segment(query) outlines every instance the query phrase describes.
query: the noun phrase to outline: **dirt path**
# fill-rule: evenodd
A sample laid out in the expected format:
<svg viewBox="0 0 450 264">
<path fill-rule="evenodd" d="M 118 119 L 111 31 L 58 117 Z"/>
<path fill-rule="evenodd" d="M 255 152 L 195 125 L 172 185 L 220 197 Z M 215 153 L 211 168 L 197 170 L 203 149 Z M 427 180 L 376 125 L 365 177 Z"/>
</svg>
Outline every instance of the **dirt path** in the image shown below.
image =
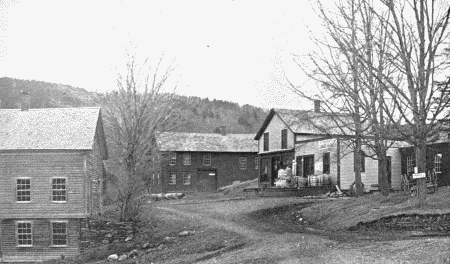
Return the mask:
<svg viewBox="0 0 450 264">
<path fill-rule="evenodd" d="M 260 210 L 289 204 L 300 203 L 299 199 L 255 199 L 232 201 L 210 201 L 203 203 L 168 203 L 160 204 L 154 209 L 175 214 L 195 222 L 200 222 L 214 228 L 230 231 L 248 237 L 248 242 L 245 247 L 212 258 L 198 263 L 450 263 L 450 240 L 446 238 L 374 242 L 368 241 L 357 243 L 338 242 L 319 235 L 303 233 L 281 232 L 276 232 L 276 225 L 265 228 L 266 223 L 249 218 L 247 214 Z"/>
<path fill-rule="evenodd" d="M 264 237 L 263 233 L 257 231 L 252 229 L 246 228 L 234 222 L 225 220 L 219 220 L 203 215 L 198 214 L 200 213 L 195 213 L 183 211 L 179 209 L 164 207 L 155 207 L 158 209 L 167 211 L 190 218 L 194 221 L 199 221 L 210 226 L 212 226 L 243 235 L 250 239 L 260 239 Z"/>
</svg>

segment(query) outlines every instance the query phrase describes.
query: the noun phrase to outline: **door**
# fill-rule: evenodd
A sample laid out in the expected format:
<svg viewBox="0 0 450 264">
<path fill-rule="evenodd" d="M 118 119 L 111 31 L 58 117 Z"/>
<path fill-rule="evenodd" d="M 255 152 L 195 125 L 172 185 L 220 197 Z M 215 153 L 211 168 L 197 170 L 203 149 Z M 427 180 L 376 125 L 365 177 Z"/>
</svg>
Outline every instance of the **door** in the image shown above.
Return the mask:
<svg viewBox="0 0 450 264">
<path fill-rule="evenodd" d="M 271 185 L 273 185 L 275 180 L 278 176 L 278 172 L 281 159 L 280 156 L 274 156 L 276 157 L 272 157 L 272 163 L 271 180 Z"/>
<path fill-rule="evenodd" d="M 296 176 L 304 176 L 303 173 L 304 172 L 303 169 L 303 157 L 301 156 L 297 156 L 296 159 Z"/>
<path fill-rule="evenodd" d="M 314 155 L 310 155 L 308 156 L 304 156 L 303 159 L 303 176 L 306 177 L 310 175 L 314 175 Z"/>
<path fill-rule="evenodd" d="M 269 182 L 269 174 L 270 162 L 270 158 L 262 158 L 260 164 L 260 183 Z"/>
<path fill-rule="evenodd" d="M 214 170 L 199 170 L 197 174 L 198 174 L 197 180 L 196 183 L 198 191 L 203 192 L 216 192 L 217 190 L 217 172 Z"/>
</svg>

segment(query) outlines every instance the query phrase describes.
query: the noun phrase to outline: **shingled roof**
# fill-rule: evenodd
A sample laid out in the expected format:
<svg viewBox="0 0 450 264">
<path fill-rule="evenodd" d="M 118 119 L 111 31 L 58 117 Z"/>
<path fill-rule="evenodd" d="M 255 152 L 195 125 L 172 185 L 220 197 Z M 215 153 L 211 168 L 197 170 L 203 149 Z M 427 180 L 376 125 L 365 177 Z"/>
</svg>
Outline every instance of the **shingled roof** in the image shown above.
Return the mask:
<svg viewBox="0 0 450 264">
<path fill-rule="evenodd" d="M 269 113 L 255 137 L 256 141 L 260 138 L 274 116 L 274 115 L 278 115 L 287 126 L 291 129 L 293 133 L 302 134 L 317 134 L 321 135 L 330 134 L 334 135 L 343 134 L 342 129 L 346 129 L 345 126 L 337 126 L 338 122 L 346 122 L 346 125 L 353 123 L 350 117 L 344 115 L 332 117 L 326 113 L 302 110 L 280 109 L 271 109 Z"/>
<path fill-rule="evenodd" d="M 254 134 L 231 134 L 223 135 L 215 133 L 194 133 L 172 132 L 165 132 L 156 136 L 156 140 L 160 151 L 178 151 L 201 152 L 258 152 L 258 142 L 253 139 Z"/>
<path fill-rule="evenodd" d="M 103 150 L 103 157 L 107 156 L 105 139 L 101 119 L 100 108 L 96 107 L 89 107 L 85 108 L 55 108 L 33 109 L 22 111 L 19 109 L 0 109 L 0 150 L 87 150 L 92 149 L 97 128 L 99 125 L 100 139 L 100 143 Z"/>
</svg>

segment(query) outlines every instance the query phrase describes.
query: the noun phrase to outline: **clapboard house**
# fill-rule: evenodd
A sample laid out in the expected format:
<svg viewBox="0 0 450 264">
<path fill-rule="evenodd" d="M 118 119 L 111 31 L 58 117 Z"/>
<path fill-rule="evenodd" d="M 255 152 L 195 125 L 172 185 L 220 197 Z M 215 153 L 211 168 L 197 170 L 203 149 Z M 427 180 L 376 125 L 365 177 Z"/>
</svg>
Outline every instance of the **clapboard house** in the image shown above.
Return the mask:
<svg viewBox="0 0 450 264">
<path fill-rule="evenodd" d="M 325 177 L 330 181 L 327 185 L 332 186 L 338 185 L 343 190 L 348 190 L 355 180 L 355 173 L 354 158 L 350 133 L 344 130 L 343 126 L 339 126 L 328 116 L 320 111 L 320 106 L 317 101 L 314 111 L 279 109 L 271 109 L 255 138 L 259 143 L 259 150 L 258 154 L 260 159 L 259 181 L 260 187 L 274 187 L 274 183 L 277 177 L 277 172 L 281 166 L 291 164 L 294 175 L 301 177 L 315 180 L 320 177 Z M 378 181 L 378 161 L 370 157 L 374 153 L 366 146 L 362 146 L 363 156 L 361 163 L 361 177 L 366 190 L 377 189 Z M 388 179 L 392 189 L 401 189 L 401 161 L 399 149 L 393 147 L 388 150 Z M 347 120 L 344 115 L 341 120 Z M 314 183 L 310 185 L 318 185 Z"/>
<path fill-rule="evenodd" d="M 225 134 L 222 128 L 222 133 L 197 133 L 165 132 L 156 136 L 156 149 L 152 157 L 153 163 L 151 173 L 151 192 L 216 192 L 219 187 L 225 186 L 231 184 L 235 181 L 244 181 L 258 178 L 257 142 L 253 138 L 254 134 Z"/>
<path fill-rule="evenodd" d="M 108 158 L 100 108 L 79 108 L 33 109 L 22 107 L 22 109 L 0 109 L 0 213 L 1 233 L 0 249 L 2 262 L 32 262 L 58 258 L 75 256 L 80 253 L 81 229 L 85 224 L 86 219 L 101 212 L 104 173 L 103 161 Z"/>
</svg>

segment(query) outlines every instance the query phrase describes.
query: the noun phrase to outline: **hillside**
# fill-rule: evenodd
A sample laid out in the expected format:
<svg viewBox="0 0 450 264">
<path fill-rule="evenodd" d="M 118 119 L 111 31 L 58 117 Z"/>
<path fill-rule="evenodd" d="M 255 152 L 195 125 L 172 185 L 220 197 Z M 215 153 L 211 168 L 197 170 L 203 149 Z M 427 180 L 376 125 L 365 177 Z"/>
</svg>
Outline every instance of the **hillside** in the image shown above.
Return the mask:
<svg viewBox="0 0 450 264">
<path fill-rule="evenodd" d="M 263 121 L 266 115 L 266 111 L 261 108 L 248 105 L 240 106 L 236 103 L 218 100 L 210 100 L 206 98 L 179 96 L 175 97 L 176 103 L 176 107 L 180 112 L 182 116 L 182 122 L 175 130 L 181 132 L 215 132 L 219 126 L 226 126 L 227 133 L 256 133 Z M 60 84 L 49 83 L 40 81 L 14 79 L 4 77 L 0 79 L 0 108 L 19 108 L 20 104 L 20 91 L 23 90 L 31 93 L 31 100 L 30 104 L 31 108 L 48 108 L 69 107 L 92 106 L 98 106 L 97 99 L 99 94 L 93 92 L 89 92 L 84 89 Z"/>
</svg>

